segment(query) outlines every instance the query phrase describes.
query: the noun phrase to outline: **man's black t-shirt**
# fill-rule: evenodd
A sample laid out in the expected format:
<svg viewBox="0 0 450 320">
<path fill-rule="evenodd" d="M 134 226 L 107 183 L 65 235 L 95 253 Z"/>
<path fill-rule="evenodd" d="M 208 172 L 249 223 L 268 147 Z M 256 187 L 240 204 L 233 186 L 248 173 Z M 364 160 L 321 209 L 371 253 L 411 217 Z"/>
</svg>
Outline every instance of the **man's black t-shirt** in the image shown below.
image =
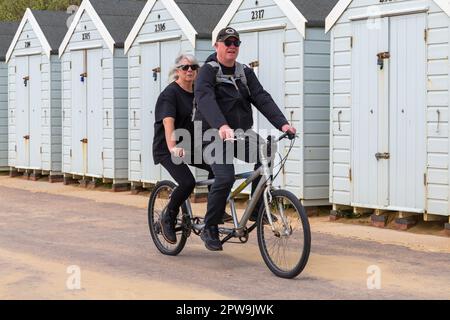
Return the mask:
<svg viewBox="0 0 450 320">
<path fill-rule="evenodd" d="M 172 82 L 160 95 L 157 102 L 155 110 L 154 138 L 153 143 L 153 155 L 155 164 L 159 164 L 165 158 L 170 155 L 166 142 L 165 133 L 163 122 L 165 118 L 170 117 L 175 119 L 175 129 L 187 129 L 193 137 L 194 128 L 192 120 L 192 115 L 194 94 L 184 90 L 176 82 Z M 177 141 L 178 144 L 181 141 Z"/>
</svg>

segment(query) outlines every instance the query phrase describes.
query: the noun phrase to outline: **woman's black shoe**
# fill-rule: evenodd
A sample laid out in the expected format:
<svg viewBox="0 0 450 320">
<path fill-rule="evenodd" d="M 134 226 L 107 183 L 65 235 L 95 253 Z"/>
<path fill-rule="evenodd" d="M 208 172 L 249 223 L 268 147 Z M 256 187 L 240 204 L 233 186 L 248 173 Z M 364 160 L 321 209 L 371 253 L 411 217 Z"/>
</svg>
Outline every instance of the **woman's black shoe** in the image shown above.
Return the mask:
<svg viewBox="0 0 450 320">
<path fill-rule="evenodd" d="M 161 223 L 161 228 L 162 234 L 165 240 L 171 244 L 175 244 L 177 243 L 177 239 L 175 229 L 175 225 L 176 227 L 178 213 L 176 212 L 169 211 L 165 211 L 162 215 L 160 223 Z"/>
</svg>

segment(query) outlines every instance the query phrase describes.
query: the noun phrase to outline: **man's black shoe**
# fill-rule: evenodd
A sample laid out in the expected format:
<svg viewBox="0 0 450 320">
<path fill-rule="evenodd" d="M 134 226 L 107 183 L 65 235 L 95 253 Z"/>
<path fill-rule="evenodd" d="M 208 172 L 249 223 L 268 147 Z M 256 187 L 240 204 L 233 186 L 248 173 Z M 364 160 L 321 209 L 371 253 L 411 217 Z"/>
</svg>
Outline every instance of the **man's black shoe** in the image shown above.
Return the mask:
<svg viewBox="0 0 450 320">
<path fill-rule="evenodd" d="M 224 223 L 229 222 L 233 222 L 233 218 L 232 215 L 231 215 L 226 212 L 225 211 L 222 219 L 223 224 Z"/>
<path fill-rule="evenodd" d="M 178 213 L 173 211 L 164 211 L 161 217 L 161 222 L 160 220 L 162 234 L 165 240 L 171 244 L 175 244 L 177 243 L 177 239 L 175 229 L 175 227 L 177 223 L 177 217 Z"/>
<path fill-rule="evenodd" d="M 208 226 L 206 227 L 205 227 L 201 234 L 201 238 L 204 242 L 207 249 L 211 251 L 222 251 L 223 249 L 222 244 L 219 237 L 219 231 L 218 226 Z"/>
</svg>

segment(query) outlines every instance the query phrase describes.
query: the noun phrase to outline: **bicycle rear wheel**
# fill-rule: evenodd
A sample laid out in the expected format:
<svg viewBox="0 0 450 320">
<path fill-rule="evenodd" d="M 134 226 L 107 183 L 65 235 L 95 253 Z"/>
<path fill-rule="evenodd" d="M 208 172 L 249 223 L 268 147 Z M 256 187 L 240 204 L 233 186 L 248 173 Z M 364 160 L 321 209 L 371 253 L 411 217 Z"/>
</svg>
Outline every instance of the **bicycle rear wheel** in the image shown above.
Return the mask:
<svg viewBox="0 0 450 320">
<path fill-rule="evenodd" d="M 257 231 L 258 242 L 261 254 L 268 268 L 278 277 L 291 279 L 299 275 L 305 267 L 309 258 L 311 242 L 311 235 L 309 222 L 304 208 L 294 194 L 285 190 L 276 190 L 272 192 L 272 200 L 269 205 L 274 223 L 275 231 L 272 231 L 271 225 L 267 223 L 266 208 L 262 206 L 257 223 L 258 230 Z M 281 214 L 283 212 L 284 220 Z"/>
<path fill-rule="evenodd" d="M 188 212 L 184 203 L 177 218 L 178 222 L 176 226 L 177 242 L 176 244 L 171 244 L 165 240 L 162 234 L 160 222 L 161 216 L 165 211 L 169 202 L 172 193 L 176 186 L 172 181 L 162 181 L 157 184 L 149 199 L 148 212 L 148 222 L 151 236 L 158 250 L 164 255 L 175 256 L 179 254 L 184 248 L 188 237 L 187 222 L 184 213 Z"/>
</svg>

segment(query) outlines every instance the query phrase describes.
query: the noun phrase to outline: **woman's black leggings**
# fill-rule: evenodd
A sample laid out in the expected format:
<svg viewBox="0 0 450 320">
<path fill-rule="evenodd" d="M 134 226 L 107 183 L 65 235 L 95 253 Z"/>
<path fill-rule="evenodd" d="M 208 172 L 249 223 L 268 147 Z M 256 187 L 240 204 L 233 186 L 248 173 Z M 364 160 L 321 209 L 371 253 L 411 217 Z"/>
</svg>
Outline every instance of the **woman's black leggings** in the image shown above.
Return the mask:
<svg viewBox="0 0 450 320">
<path fill-rule="evenodd" d="M 170 200 L 168 206 L 168 211 L 174 211 L 178 212 L 182 204 L 186 201 L 193 191 L 195 189 L 196 181 L 190 170 L 188 165 L 184 163 L 180 164 L 174 164 L 170 156 L 161 162 L 161 164 L 169 173 L 176 182 L 178 186 L 173 192 Z M 214 175 L 209 165 L 205 164 L 201 164 L 192 166 L 208 171 L 208 179 L 213 179 Z"/>
</svg>

